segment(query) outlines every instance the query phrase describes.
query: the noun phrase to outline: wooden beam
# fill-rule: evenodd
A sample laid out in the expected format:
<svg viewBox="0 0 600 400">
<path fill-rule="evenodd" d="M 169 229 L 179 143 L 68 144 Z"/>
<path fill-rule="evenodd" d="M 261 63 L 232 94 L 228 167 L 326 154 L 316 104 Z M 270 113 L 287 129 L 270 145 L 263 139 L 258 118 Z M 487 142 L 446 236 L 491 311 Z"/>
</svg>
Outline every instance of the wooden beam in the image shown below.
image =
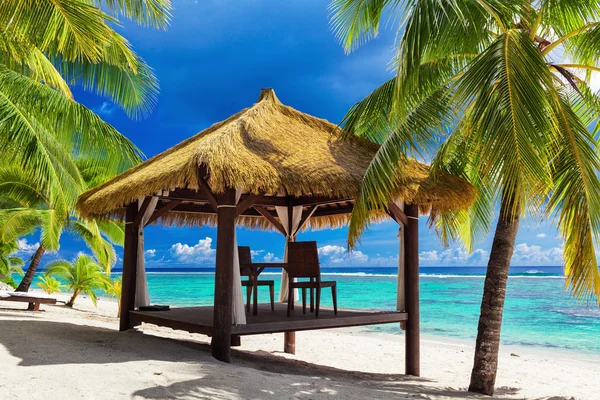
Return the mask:
<svg viewBox="0 0 600 400">
<path fill-rule="evenodd" d="M 320 205 L 315 205 L 305 212 L 300 221 L 297 229 L 294 233 L 294 236 L 303 229 L 304 226 L 313 215 L 319 206 Z"/>
<path fill-rule="evenodd" d="M 178 199 L 191 202 L 201 202 L 208 203 L 211 201 L 202 187 L 208 188 L 212 192 L 203 178 L 202 182 L 198 181 L 201 188 L 197 191 L 186 189 L 172 189 L 167 196 L 159 196 L 159 198 L 165 200 L 174 199 Z M 351 198 L 343 198 L 339 199 L 320 196 L 299 196 L 291 199 L 293 205 L 301 205 L 305 206 L 314 205 L 324 205 L 342 203 L 353 201 Z M 290 197 L 272 196 L 263 195 L 254 203 L 260 206 L 288 206 L 290 202 Z M 241 196 L 238 204 L 243 203 L 248 197 L 257 196 L 253 194 L 246 194 Z"/>
<path fill-rule="evenodd" d="M 277 230 L 285 236 L 287 236 L 285 229 L 283 227 L 279 221 L 277 221 L 273 215 L 262 207 L 260 206 L 254 205 L 254 209 L 271 223 L 276 229 Z"/>
<path fill-rule="evenodd" d="M 420 376 L 420 328 L 419 283 L 419 250 L 418 209 L 418 205 L 414 204 L 407 204 L 405 207 L 405 213 L 409 222 L 405 226 L 404 234 L 405 246 L 405 280 L 406 310 L 408 314 L 408 319 L 406 325 L 405 342 L 405 350 L 406 354 L 405 361 L 406 375 Z"/>
<path fill-rule="evenodd" d="M 123 267 L 122 278 L 122 293 L 120 315 L 120 323 L 119 330 L 124 331 L 132 327 L 130 319 L 130 311 L 133 311 L 135 306 L 136 286 L 137 259 L 140 229 L 134 223 L 138 214 L 138 206 L 137 201 L 126 206 L 126 219 L 124 245 Z"/>
<path fill-rule="evenodd" d="M 247 196 L 239 202 L 238 203 L 236 207 L 236 213 L 238 216 L 240 215 L 253 205 L 260 199 L 262 198 L 262 195 L 256 195 L 252 194 Z"/>
<path fill-rule="evenodd" d="M 393 218 L 399 223 L 401 223 L 406 226 L 408 223 L 408 219 L 406 215 L 400 208 L 396 203 L 390 202 L 388 207 L 390 212 L 391 213 Z"/>
<path fill-rule="evenodd" d="M 342 203 L 353 201 L 355 199 L 347 198 L 342 198 L 340 199 L 324 197 L 314 196 L 316 197 L 308 196 L 303 196 L 298 198 L 293 198 L 293 205 L 297 206 L 298 205 L 302 205 L 306 206 L 311 205 L 324 205 Z"/>
<path fill-rule="evenodd" d="M 217 201 L 210 187 L 206 181 L 205 182 L 204 178 L 200 177 L 198 180 L 199 189 L 205 196 L 207 200 L 216 213 L 217 211 Z"/>
<path fill-rule="evenodd" d="M 183 200 L 179 200 L 175 199 L 177 200 L 171 200 L 167 203 L 165 204 L 154 212 L 145 225 L 146 226 L 152 223 L 157 220 L 161 217 L 165 215 L 170 211 L 179 205 L 183 202 Z"/>
<path fill-rule="evenodd" d="M 231 294 L 233 285 L 234 243 L 235 243 L 236 195 L 235 189 L 229 189 L 219 196 L 219 203 L 217 209 L 217 240 L 216 257 L 213 324 L 213 335 L 211 343 L 212 355 L 218 360 L 229 363 L 231 359 L 231 342 L 232 320 L 233 311 Z"/>
<path fill-rule="evenodd" d="M 143 217 L 147 210 L 152 199 L 152 197 L 148 196 L 146 196 L 143 201 L 138 211 L 134 221 L 133 224 L 136 227 L 140 227 Z M 137 201 L 136 204 L 137 206 Z"/>
<path fill-rule="evenodd" d="M 204 202 L 208 202 L 208 197 L 204 193 L 204 191 L 196 191 L 188 189 L 175 189 L 170 191 L 169 191 L 168 195 L 164 196 L 160 195 L 158 197 L 165 200 L 176 199 L 180 199 L 180 200 L 196 202 L 197 201 Z"/>
<path fill-rule="evenodd" d="M 348 207 L 324 208 L 320 207 L 319 208 L 319 209 L 314 212 L 313 216 L 316 217 L 327 216 L 336 215 L 351 214 L 353 209 L 353 205 Z"/>
</svg>

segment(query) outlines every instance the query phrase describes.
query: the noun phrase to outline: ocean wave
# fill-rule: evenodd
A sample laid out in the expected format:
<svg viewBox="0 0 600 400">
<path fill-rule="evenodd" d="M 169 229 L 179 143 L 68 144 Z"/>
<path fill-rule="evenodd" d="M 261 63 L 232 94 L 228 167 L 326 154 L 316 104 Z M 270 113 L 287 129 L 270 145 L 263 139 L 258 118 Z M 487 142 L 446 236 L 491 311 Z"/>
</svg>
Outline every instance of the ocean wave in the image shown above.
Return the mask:
<svg viewBox="0 0 600 400">
<path fill-rule="evenodd" d="M 370 273 L 362 272 L 329 272 L 321 271 L 321 275 L 334 276 L 344 276 L 367 277 L 394 277 L 397 275 L 395 274 Z M 281 275 L 281 273 L 275 272 L 264 272 L 260 275 Z"/>
<path fill-rule="evenodd" d="M 185 276 L 192 275 L 213 275 L 216 273 L 213 271 L 154 271 L 148 270 L 147 269 L 146 274 L 155 275 L 187 275 Z M 122 272 L 118 271 L 116 271 L 120 273 Z"/>
<path fill-rule="evenodd" d="M 368 273 L 366 272 L 326 272 L 322 271 L 321 275 L 334 276 L 368 277 L 396 277 L 397 274 Z M 428 278 L 473 278 L 478 279 L 485 278 L 484 274 L 476 275 L 446 274 L 422 273 L 418 276 Z M 509 278 L 514 279 L 564 279 L 563 276 L 544 274 L 546 275 L 509 275 Z M 264 272 L 260 275 L 282 275 L 278 272 Z"/>
</svg>

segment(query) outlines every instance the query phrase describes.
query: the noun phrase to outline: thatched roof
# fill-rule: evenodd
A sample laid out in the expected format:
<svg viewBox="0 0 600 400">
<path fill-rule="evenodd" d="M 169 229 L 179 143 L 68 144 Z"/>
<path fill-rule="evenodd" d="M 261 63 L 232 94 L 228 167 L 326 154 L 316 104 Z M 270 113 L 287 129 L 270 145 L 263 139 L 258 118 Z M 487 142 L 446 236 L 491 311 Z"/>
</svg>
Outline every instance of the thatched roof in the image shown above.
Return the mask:
<svg viewBox="0 0 600 400">
<path fill-rule="evenodd" d="M 355 198 L 365 171 L 379 146 L 363 139 L 339 140 L 340 129 L 328 121 L 310 116 L 282 104 L 271 89 L 263 89 L 256 104 L 206 129 L 190 138 L 83 194 L 78 201 L 77 210 L 83 217 L 94 218 L 122 214 L 123 207 L 139 198 L 175 188 L 198 190 L 198 179 L 201 168 L 208 172 L 206 178 L 213 192 L 218 193 L 229 187 L 240 188 L 243 193 L 266 194 L 277 196 L 325 196 L 335 198 Z M 433 205 L 439 208 L 462 208 L 468 206 L 475 197 L 475 188 L 457 177 L 446 175 L 433 180 L 429 177 L 429 167 L 415 161 L 403 168 L 398 198 L 408 202 L 419 203 L 423 209 Z M 195 215 L 176 212 L 162 218 L 162 223 L 199 224 L 214 221 L 213 217 L 207 215 L 202 218 Z M 347 218 L 322 219 L 320 223 L 313 221 L 313 227 L 343 224 Z M 265 227 L 263 222 L 245 220 L 244 225 Z"/>
</svg>

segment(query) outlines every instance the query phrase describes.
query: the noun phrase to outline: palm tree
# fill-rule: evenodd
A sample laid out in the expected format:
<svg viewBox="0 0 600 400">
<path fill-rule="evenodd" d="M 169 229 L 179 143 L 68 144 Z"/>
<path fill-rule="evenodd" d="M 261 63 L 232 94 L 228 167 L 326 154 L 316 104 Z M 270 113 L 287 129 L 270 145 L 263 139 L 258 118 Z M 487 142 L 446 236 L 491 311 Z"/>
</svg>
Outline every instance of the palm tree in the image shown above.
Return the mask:
<svg viewBox="0 0 600 400">
<path fill-rule="evenodd" d="M 498 207 L 497 222 L 485 279 L 474 361 L 469 390 L 491 395 L 494 389 L 507 278 L 520 219 L 527 213 L 538 216 L 555 216 L 564 244 L 565 283 L 579 299 L 600 300 L 600 274 L 593 245 L 600 240 L 600 183 L 597 175 L 600 167 L 595 137 L 586 127 L 595 125 L 600 107 L 600 99 L 590 86 L 594 74 L 600 70 L 600 4 L 590 0 L 446 0 L 393 1 L 383 0 L 332 0 L 332 18 L 334 31 L 348 52 L 377 35 L 383 15 L 404 14 L 393 64 L 397 74 L 352 108 L 343 121 L 346 131 L 380 143 L 381 147 L 367 171 L 351 219 L 348 241 L 352 247 L 367 224 L 367 209 L 386 209 L 407 156 L 433 157 L 433 174 L 442 170 L 465 177 L 479 189 L 480 195 L 468 213 L 453 214 L 432 207 L 430 218 L 445 243 L 458 238 L 469 248 L 490 230 Z"/>
<path fill-rule="evenodd" d="M 89 295 L 94 305 L 97 306 L 97 296 L 94 291 L 97 290 L 103 290 L 112 283 L 101 265 L 91 256 L 81 253 L 71 262 L 64 260 L 57 260 L 48 264 L 45 276 L 48 277 L 54 276 L 63 280 L 68 287 L 68 289 L 73 291 L 73 295 L 66 304 L 69 307 L 73 307 L 75 301 L 79 294 L 83 292 Z"/>
<path fill-rule="evenodd" d="M 79 154 L 89 156 L 96 167 L 106 168 L 116 173 L 137 163 L 140 156 L 139 150 L 127 139 L 91 111 L 74 101 L 69 85 L 77 85 L 106 97 L 119 105 L 132 117 L 146 116 L 155 104 L 158 88 L 157 81 L 150 68 L 132 49 L 128 41 L 113 29 L 121 16 L 142 25 L 165 29 L 170 18 L 171 2 L 167 0 L 115 1 L 83 0 L 26 0 L 0 2 L 0 122 L 0 155 L 7 160 L 34 170 L 42 183 L 62 187 L 60 194 L 64 203 L 73 203 L 82 185 L 81 177 L 77 175 L 70 154 L 72 148 L 77 147 Z"/>
<path fill-rule="evenodd" d="M 11 275 L 16 274 L 23 276 L 24 273 L 22 267 L 24 265 L 24 261 L 19 257 L 12 254 L 16 253 L 19 249 L 17 244 L 16 241 L 5 243 L 0 243 L 0 282 L 3 282 L 11 286 L 16 287 L 16 283 Z"/>
<path fill-rule="evenodd" d="M 61 189 L 53 186 L 44 186 L 31 171 L 27 171 L 15 166 L 0 167 L 0 191 L 2 199 L 13 201 L 12 206 L 0 210 L 0 243 L 10 242 L 21 236 L 33 233 L 36 229 L 40 229 L 40 244 L 32 257 L 26 273 L 16 291 L 28 291 L 43 256 L 46 251 L 56 252 L 60 246 L 60 239 L 63 232 L 68 231 L 83 240 L 108 273 L 116 261 L 116 255 L 113 244 L 122 245 L 124 238 L 124 230 L 122 224 L 113 220 L 97 221 L 89 221 L 81 219 L 75 214 L 72 207 L 62 202 L 62 197 L 58 194 Z M 97 170 L 93 171 L 84 169 L 87 161 L 83 160 L 76 164 L 82 165 L 82 170 L 87 179 L 94 183 L 98 180 L 106 180 L 105 172 Z"/>
<path fill-rule="evenodd" d="M 106 291 L 107 294 L 113 297 L 117 300 L 117 306 L 118 308 L 117 313 L 117 317 L 120 317 L 121 304 L 122 290 L 122 279 L 123 278 L 119 277 L 112 280 L 109 286 L 107 286 Z"/>
<path fill-rule="evenodd" d="M 60 292 L 62 287 L 62 283 L 53 276 L 42 276 L 37 284 L 44 292 L 48 294 L 52 294 L 58 292 Z"/>
</svg>

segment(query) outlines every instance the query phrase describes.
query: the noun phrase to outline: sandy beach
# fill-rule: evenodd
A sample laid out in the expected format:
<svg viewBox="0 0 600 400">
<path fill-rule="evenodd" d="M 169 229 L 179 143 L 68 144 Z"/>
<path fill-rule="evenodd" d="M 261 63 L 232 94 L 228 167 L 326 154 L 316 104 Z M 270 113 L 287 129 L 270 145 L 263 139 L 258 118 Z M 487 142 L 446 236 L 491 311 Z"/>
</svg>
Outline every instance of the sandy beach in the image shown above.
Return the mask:
<svg viewBox="0 0 600 400">
<path fill-rule="evenodd" d="M 0 399 L 281 399 L 293 398 L 388 399 L 427 399 L 490 398 L 466 393 L 473 354 L 473 343 L 437 337 L 424 337 L 422 343 L 422 379 L 403 376 L 403 336 L 386 333 L 368 332 L 359 328 L 297 333 L 297 354 L 293 356 L 282 353 L 283 334 L 243 337 L 241 347 L 235 349 L 233 364 L 220 363 L 211 357 L 207 337 L 149 325 L 123 333 L 117 332 L 116 303 L 102 298 L 97 309 L 85 298 L 80 298 L 73 310 L 62 306 L 42 306 L 43 312 L 25 312 L 26 304 L 0 303 Z M 502 346 L 495 399 L 597 399 L 599 391 L 600 356 L 558 351 L 549 349 Z"/>
</svg>

